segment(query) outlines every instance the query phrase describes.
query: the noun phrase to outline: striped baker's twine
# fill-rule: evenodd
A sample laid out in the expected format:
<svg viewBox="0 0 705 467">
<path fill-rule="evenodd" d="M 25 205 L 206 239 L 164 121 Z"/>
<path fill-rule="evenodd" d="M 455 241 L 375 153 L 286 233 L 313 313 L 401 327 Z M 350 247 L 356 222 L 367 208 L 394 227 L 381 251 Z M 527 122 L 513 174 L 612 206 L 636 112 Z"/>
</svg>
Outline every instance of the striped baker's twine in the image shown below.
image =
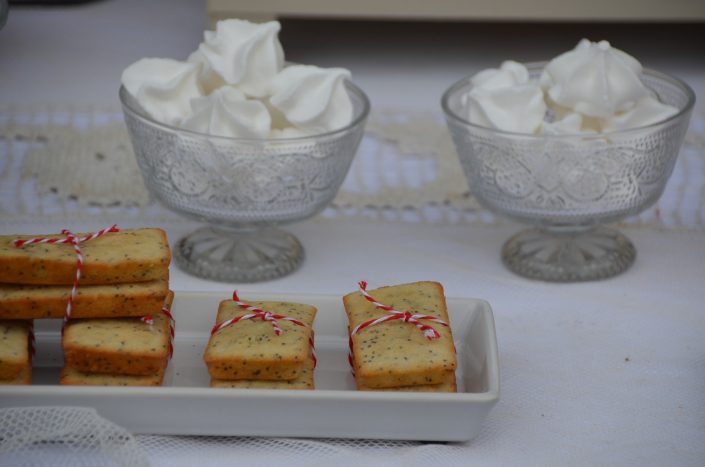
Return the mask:
<svg viewBox="0 0 705 467">
<path fill-rule="evenodd" d="M 233 293 L 233 301 L 242 308 L 251 312 L 247 314 L 230 319 L 216 324 L 211 331 L 211 335 L 225 328 L 244 320 L 253 319 L 257 318 L 271 323 L 276 336 L 282 335 L 282 330 L 276 320 L 283 320 L 291 322 L 296 325 L 304 327 L 309 327 L 307 324 L 299 320 L 288 316 L 276 314 L 257 308 L 240 300 L 235 290 Z M 317 363 L 313 335 L 313 331 L 311 328 L 311 336 L 309 339 L 309 343 L 315 368 Z"/>
<path fill-rule="evenodd" d="M 169 329 L 170 337 L 168 347 L 168 351 L 169 359 L 171 359 L 173 355 L 174 348 L 173 343 L 175 336 L 175 320 L 169 308 L 163 305 L 161 311 L 169 320 Z M 145 315 L 139 319 L 151 327 L 154 323 L 154 319 L 152 315 Z"/>
<path fill-rule="evenodd" d="M 62 230 L 61 233 L 66 238 L 52 238 L 40 237 L 28 239 L 17 239 L 13 242 L 16 248 L 21 248 L 27 245 L 46 243 L 47 244 L 63 244 L 70 243 L 73 247 L 77 257 L 77 267 L 72 289 L 68 299 L 66 311 L 63 320 L 63 327 L 72 316 L 73 304 L 76 298 L 79 283 L 84 265 L 84 258 L 80 248 L 81 243 L 95 239 L 109 233 L 120 232 L 116 224 L 112 226 L 87 235 L 83 237 L 79 237 L 66 229 Z"/>
<path fill-rule="evenodd" d="M 382 304 L 372 297 L 367 291 L 367 284 L 365 280 L 358 283 L 360 291 L 366 300 L 376 306 L 376 307 L 389 313 L 389 314 L 378 318 L 374 318 L 359 324 L 350 332 L 349 339 L 349 351 L 348 360 L 354 372 L 353 345 L 353 336 L 367 328 L 373 326 L 389 321 L 398 320 L 415 325 L 424 335 L 427 339 L 431 340 L 440 338 L 442 336 L 431 326 L 422 322 L 422 320 L 429 321 L 448 327 L 448 323 L 432 315 L 413 314 L 408 311 L 399 311 L 389 306 Z"/>
</svg>

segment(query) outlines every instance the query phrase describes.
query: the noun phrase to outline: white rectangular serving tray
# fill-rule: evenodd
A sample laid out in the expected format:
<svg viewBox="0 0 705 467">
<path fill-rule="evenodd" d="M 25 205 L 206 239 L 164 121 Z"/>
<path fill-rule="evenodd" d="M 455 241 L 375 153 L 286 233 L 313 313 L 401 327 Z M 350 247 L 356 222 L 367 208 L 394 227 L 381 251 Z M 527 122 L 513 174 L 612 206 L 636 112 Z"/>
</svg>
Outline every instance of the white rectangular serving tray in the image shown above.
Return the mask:
<svg viewBox="0 0 705 467">
<path fill-rule="evenodd" d="M 316 390 L 217 389 L 208 387 L 209 377 L 202 356 L 220 301 L 229 297 L 227 293 L 177 292 L 173 306 L 176 323 L 175 351 L 162 387 L 131 387 L 59 386 L 58 377 L 63 361 L 60 340 L 60 320 L 36 320 L 35 327 L 37 350 L 34 365 L 32 386 L 0 386 L 0 407 L 41 406 L 93 406 L 101 415 L 134 433 L 189 435 L 218 435 L 329 438 L 392 439 L 435 441 L 468 441 L 477 435 L 485 418 L 499 398 L 499 367 L 494 319 L 489 304 L 482 300 L 449 298 L 447 302 L 459 360 L 457 393 L 371 392 L 356 391 L 348 363 L 347 321 L 340 296 L 327 295 L 240 293 L 244 300 L 292 301 L 311 304 L 319 309 L 314 325 L 318 363 L 315 373 Z"/>
</svg>

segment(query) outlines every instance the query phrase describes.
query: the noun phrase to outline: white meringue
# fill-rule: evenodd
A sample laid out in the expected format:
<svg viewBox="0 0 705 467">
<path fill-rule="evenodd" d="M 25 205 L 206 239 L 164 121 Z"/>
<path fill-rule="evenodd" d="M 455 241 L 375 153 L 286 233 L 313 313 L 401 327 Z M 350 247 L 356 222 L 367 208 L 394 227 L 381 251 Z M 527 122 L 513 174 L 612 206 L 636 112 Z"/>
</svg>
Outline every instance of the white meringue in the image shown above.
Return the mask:
<svg viewBox="0 0 705 467">
<path fill-rule="evenodd" d="M 603 40 L 595 44 L 584 38 L 574 49 L 558 56 L 549 62 L 544 70 L 540 81 L 551 100 L 561 106 L 590 117 L 607 118 L 618 112 L 629 110 L 637 100 L 649 93 L 639 78 L 642 68 L 641 64 L 634 58 L 623 52 L 610 46 L 609 42 Z"/>
<path fill-rule="evenodd" d="M 165 123 L 216 136 L 266 139 L 296 138 L 343 128 L 353 120 L 354 107 L 344 82 L 351 77 L 349 71 L 339 68 L 324 69 L 313 66 L 294 66 L 284 69 L 284 54 L 278 38 L 280 24 L 276 22 L 257 24 L 242 20 L 233 19 L 218 22 L 215 31 L 205 31 L 203 43 L 183 62 L 167 59 L 143 59 L 127 68 L 123 73 L 124 86 L 152 117 Z"/>
<path fill-rule="evenodd" d="M 470 81 L 473 86 L 469 93 L 463 97 L 463 104 L 468 107 L 468 118 L 473 123 L 506 131 L 532 133 L 539 128 L 543 120 L 546 110 L 542 92 L 538 84 L 529 82 L 529 74 L 527 69 L 523 64 L 513 61 L 506 61 L 501 64 L 500 69 L 492 68 L 481 71 L 471 77 Z"/>
<path fill-rule="evenodd" d="M 242 92 L 232 86 L 224 86 L 217 89 L 209 95 L 191 100 L 193 114 L 183 122 L 182 126 L 187 129 L 215 136 L 252 138 L 265 138 L 269 136 L 271 125 L 271 118 L 264 104 L 256 100 L 248 100 Z"/>
<path fill-rule="evenodd" d="M 597 132 L 591 129 L 583 127 L 584 119 L 582 115 L 577 113 L 569 113 L 560 119 L 552 122 L 544 122 L 541 127 L 541 132 L 546 135 L 556 135 L 579 134 L 594 134 Z"/>
<path fill-rule="evenodd" d="M 205 41 L 199 45 L 199 51 L 208 63 L 211 69 L 220 76 L 226 83 L 238 86 L 245 94 L 255 97 L 262 97 L 267 94 L 269 81 L 282 69 L 284 62 L 284 53 L 278 38 L 278 33 L 281 27 L 277 21 L 258 24 L 236 19 L 231 19 L 218 22 L 215 31 L 205 31 L 204 36 Z"/>
<path fill-rule="evenodd" d="M 179 125 L 190 112 L 190 100 L 204 94 L 197 80 L 200 69 L 199 64 L 159 58 L 144 58 L 128 66 L 122 73 L 122 83 L 126 89 L 152 118 L 163 123 L 174 125 Z"/>
<path fill-rule="evenodd" d="M 291 128 L 293 128 L 291 123 L 287 120 L 285 115 L 278 109 L 274 107 L 271 103 L 269 97 L 260 100 L 266 107 L 270 114 L 271 120 L 272 130 L 281 130 Z"/>
<path fill-rule="evenodd" d="M 309 132 L 322 132 L 335 130 L 344 127 L 351 122 L 353 114 L 353 105 L 345 87 L 345 80 L 350 78 L 350 71 L 340 68 L 323 69 L 315 66 L 295 65 L 283 69 L 271 82 L 271 90 L 272 94 L 269 100 L 270 104 L 284 115 L 287 121 L 297 128 Z"/>
<path fill-rule="evenodd" d="M 465 101 L 468 107 L 468 119 L 472 123 L 505 131 L 523 133 L 534 133 L 542 124 L 546 110 L 546 106 L 541 89 L 535 82 L 526 84 L 486 89 L 481 87 L 472 89 L 467 95 Z"/>
<path fill-rule="evenodd" d="M 662 121 L 679 112 L 675 107 L 661 103 L 640 79 L 644 69 L 636 59 L 622 51 L 614 48 L 607 41 L 593 42 L 583 38 L 575 48 L 552 59 L 544 68 L 539 80 L 540 91 L 531 79 L 525 65 L 512 61 L 504 61 L 500 67 L 483 70 L 470 78 L 471 90 L 460 98 L 461 105 L 472 123 L 502 130 L 530 134 L 534 133 L 548 135 L 593 134 L 640 127 Z"/>
<path fill-rule="evenodd" d="M 478 88 L 491 89 L 500 87 L 504 87 L 529 83 L 529 76 L 527 68 L 523 64 L 509 60 L 502 63 L 499 69 L 493 68 L 483 70 L 474 75 L 470 80 L 474 88 Z"/>
<path fill-rule="evenodd" d="M 208 95 L 209 94 L 218 88 L 227 84 L 223 78 L 211 67 L 210 63 L 201 52 L 197 49 L 188 56 L 187 62 L 199 64 L 201 66 L 198 78 L 199 83 L 203 90 L 204 94 Z"/>
<path fill-rule="evenodd" d="M 625 112 L 616 114 L 606 119 L 603 128 L 603 132 L 634 128 L 647 125 L 662 121 L 676 114 L 678 110 L 676 107 L 662 103 L 652 96 L 645 96 L 638 100 L 635 106 Z"/>
</svg>

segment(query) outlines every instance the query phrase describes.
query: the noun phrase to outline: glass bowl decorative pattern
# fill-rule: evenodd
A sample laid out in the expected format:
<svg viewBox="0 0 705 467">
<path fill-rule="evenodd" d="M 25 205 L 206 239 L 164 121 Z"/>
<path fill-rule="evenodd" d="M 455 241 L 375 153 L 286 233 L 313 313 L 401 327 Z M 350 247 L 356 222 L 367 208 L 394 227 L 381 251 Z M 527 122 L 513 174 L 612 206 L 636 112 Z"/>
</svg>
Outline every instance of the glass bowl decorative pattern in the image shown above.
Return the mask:
<svg viewBox="0 0 705 467">
<path fill-rule="evenodd" d="M 472 88 L 469 76 L 452 85 L 443 95 L 441 103 L 451 135 L 472 193 L 483 206 L 494 212 L 532 226 L 509 239 L 502 248 L 502 260 L 512 271 L 526 277 L 548 281 L 569 282 L 607 278 L 625 270 L 634 262 L 636 251 L 631 241 L 617 230 L 602 226 L 640 212 L 655 203 L 661 195 L 671 174 L 685 134 L 695 99 L 693 91 L 680 80 L 652 70 L 645 70 L 641 80 L 661 102 L 672 105 L 679 109 L 677 114 L 659 123 L 631 129 L 599 134 L 569 135 L 531 135 L 506 132 L 473 124 L 466 119 L 461 98 Z M 537 78 L 546 63 L 528 64 L 531 78 Z"/>
<path fill-rule="evenodd" d="M 174 250 L 175 262 L 189 273 L 213 280 L 233 282 L 256 282 L 283 276 L 295 270 L 303 260 L 304 250 L 298 238 L 276 226 L 312 217 L 323 210 L 335 196 L 346 175 L 361 140 L 370 105 L 363 91 L 351 83 L 345 83 L 354 108 L 352 121 L 346 127 L 326 133 L 303 137 L 274 139 L 254 139 L 219 137 L 190 131 L 156 122 L 143 111 L 132 96 L 122 87 L 119 93 L 129 134 L 147 188 L 154 197 L 167 207 L 179 213 L 209 225 L 179 240 Z"/>
</svg>

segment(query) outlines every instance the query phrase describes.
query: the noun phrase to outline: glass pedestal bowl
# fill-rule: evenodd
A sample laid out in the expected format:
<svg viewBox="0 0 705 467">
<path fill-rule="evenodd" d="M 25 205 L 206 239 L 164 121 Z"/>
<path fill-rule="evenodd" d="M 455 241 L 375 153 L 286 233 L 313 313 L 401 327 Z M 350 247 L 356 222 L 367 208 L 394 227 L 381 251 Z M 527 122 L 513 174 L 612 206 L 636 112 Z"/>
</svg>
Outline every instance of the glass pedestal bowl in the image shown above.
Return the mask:
<svg viewBox="0 0 705 467">
<path fill-rule="evenodd" d="M 146 185 L 152 195 L 168 208 L 209 225 L 180 239 L 174 249 L 174 257 L 177 264 L 189 273 L 208 279 L 231 282 L 254 282 L 272 279 L 288 274 L 296 269 L 305 257 L 303 247 L 296 237 L 276 226 L 312 217 L 323 210 L 335 196 L 347 173 L 362 137 L 370 104 L 364 92 L 350 82 L 346 84 L 354 109 L 353 120 L 349 125 L 336 131 L 304 137 L 275 139 L 252 139 L 215 137 L 174 127 L 157 122 L 148 116 L 123 87 L 119 93 L 129 134 Z"/>
<path fill-rule="evenodd" d="M 679 108 L 677 115 L 658 123 L 633 129 L 593 135 L 530 135 L 505 132 L 472 124 L 464 116 L 462 98 L 472 87 L 468 76 L 452 86 L 443 95 L 441 103 L 449 129 L 472 193 L 483 206 L 494 212 L 532 226 L 509 239 L 502 248 L 502 259 L 509 269 L 522 276 L 548 281 L 569 282 L 602 279 L 621 273 L 633 263 L 637 252 L 631 241 L 618 231 L 603 225 L 637 214 L 655 203 L 661 195 L 671 174 L 687 128 L 695 97 L 693 91 L 682 81 L 655 71 L 645 70 L 642 81 L 662 102 Z M 530 75 L 537 78 L 545 63 L 528 64 Z"/>
</svg>

